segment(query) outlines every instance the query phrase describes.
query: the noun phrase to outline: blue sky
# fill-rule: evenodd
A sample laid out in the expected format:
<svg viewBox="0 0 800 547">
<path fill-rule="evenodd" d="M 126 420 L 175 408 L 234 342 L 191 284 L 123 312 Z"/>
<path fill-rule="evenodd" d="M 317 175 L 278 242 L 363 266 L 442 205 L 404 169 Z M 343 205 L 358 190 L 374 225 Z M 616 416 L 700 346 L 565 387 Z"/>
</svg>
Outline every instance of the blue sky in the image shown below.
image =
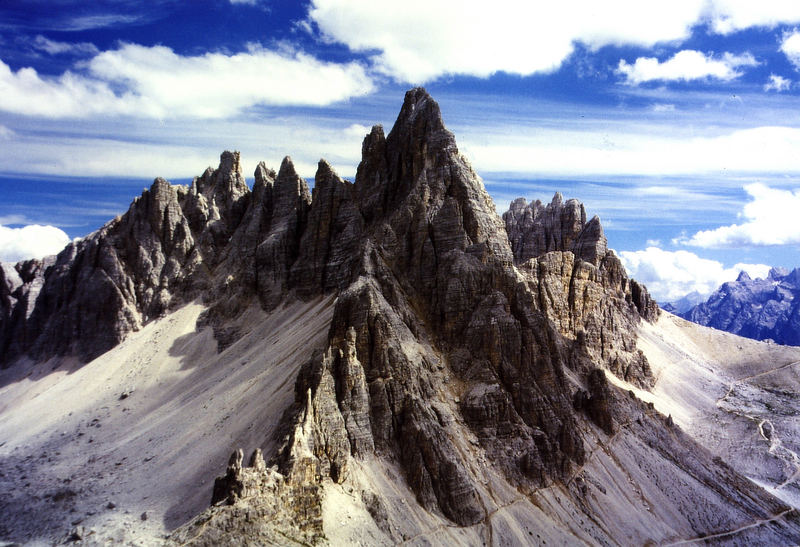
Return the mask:
<svg viewBox="0 0 800 547">
<path fill-rule="evenodd" d="M 0 6 L 0 259 L 6 261 L 51 252 L 71 238 L 84 236 L 118 214 L 158 175 L 183 184 L 217 161 L 222 149 L 240 149 L 248 177 L 259 160 L 278 167 L 282 156 L 291 154 L 302 176 L 311 178 L 319 157 L 327 158 L 345 179 L 354 177 L 362 138 L 374 122 L 392 126 L 406 88 L 423 84 L 441 105 L 445 120 L 502 211 L 515 196 L 549 201 L 555 191 L 583 200 L 589 213 L 601 216 L 611 247 L 662 302 L 696 290 L 707 293 L 745 267 L 754 275 L 764 275 L 769 266 L 800 267 L 800 1 L 725 0 L 520 2 L 316 0 L 308 2 L 259 0 L 151 1 L 5 0 Z"/>
</svg>

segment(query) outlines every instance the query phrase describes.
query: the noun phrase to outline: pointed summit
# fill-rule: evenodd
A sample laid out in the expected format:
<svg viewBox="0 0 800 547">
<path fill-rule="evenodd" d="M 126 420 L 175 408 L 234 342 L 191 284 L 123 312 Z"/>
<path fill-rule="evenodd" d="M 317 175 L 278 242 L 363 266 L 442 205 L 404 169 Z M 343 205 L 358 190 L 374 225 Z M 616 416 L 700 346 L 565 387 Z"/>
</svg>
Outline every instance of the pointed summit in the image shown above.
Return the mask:
<svg viewBox="0 0 800 547">
<path fill-rule="evenodd" d="M 284 214 L 280 209 L 294 207 L 298 199 L 306 203 L 307 205 L 311 203 L 311 194 L 305 181 L 297 173 L 294 165 L 290 156 L 285 156 L 281 164 L 275 183 L 275 202 L 276 214 Z"/>
<path fill-rule="evenodd" d="M 767 279 L 769 280 L 776 281 L 780 280 L 789 274 L 789 272 L 786 268 L 780 267 L 772 267 L 769 271 Z"/>
<path fill-rule="evenodd" d="M 409 124 L 415 124 L 420 120 L 426 123 L 426 128 L 432 132 L 445 129 L 438 103 L 435 101 L 425 89 L 421 87 L 417 87 L 406 92 L 403 104 L 392 132 Z"/>
<path fill-rule="evenodd" d="M 390 148 L 398 147 L 407 148 L 411 151 L 421 151 L 420 147 L 424 143 L 431 152 L 449 149 L 457 152 L 454 135 L 445 128 L 439 105 L 428 93 L 424 88 L 418 87 L 407 91 L 403 105 L 396 121 L 387 139 Z"/>
</svg>

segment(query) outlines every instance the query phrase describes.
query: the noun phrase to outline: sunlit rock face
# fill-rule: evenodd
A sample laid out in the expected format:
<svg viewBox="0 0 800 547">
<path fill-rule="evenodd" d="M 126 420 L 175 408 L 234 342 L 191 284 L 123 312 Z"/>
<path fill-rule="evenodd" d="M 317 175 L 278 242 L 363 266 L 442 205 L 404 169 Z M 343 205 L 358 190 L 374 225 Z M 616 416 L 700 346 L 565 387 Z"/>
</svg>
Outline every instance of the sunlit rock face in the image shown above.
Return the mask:
<svg viewBox="0 0 800 547">
<path fill-rule="evenodd" d="M 779 344 L 800 345 L 800 268 L 790 272 L 782 268 L 772 268 L 766 279 L 752 279 L 744 270 L 735 281 L 725 283 L 705 301 L 679 315 L 694 322 L 757 340 L 771 340 Z"/>
<path fill-rule="evenodd" d="M 286 402 L 277 413 L 265 391 L 248 395 L 272 410 L 249 424 L 268 423 L 270 453 L 255 450 L 248 466 L 237 446 L 224 473 L 207 494 L 213 507 L 170 536 L 176 544 L 218 545 L 284 541 L 319 542 L 331 535 L 331 499 L 339 492 L 365 518 L 352 526 L 356 538 L 368 530 L 377 543 L 391 544 L 429 536 L 412 531 L 424 523 L 447 532 L 438 543 L 523 542 L 540 533 L 556 543 L 596 543 L 665 541 L 731 529 L 740 522 L 770 517 L 785 507 L 700 448 L 669 419 L 638 399 L 632 390 L 653 388 L 656 378 L 636 339 L 640 327 L 658 321 L 660 312 L 643 286 L 628 278 L 618 258 L 609 250 L 599 218 L 588 219 L 581 203 L 556 195 L 549 205 L 517 199 L 502 217 L 443 122 L 438 104 L 420 87 L 407 92 L 397 120 L 388 135 L 377 125 L 365 136 L 355 182 L 342 179 L 324 159 L 319 163 L 311 192 L 287 156 L 277 172 L 259 163 L 252 191 L 244 182 L 238 152 L 223 152 L 218 169 L 208 169 L 187 188 L 158 179 L 123 215 L 49 260 L 4 267 L 0 284 L 0 324 L 7 365 L 22 355 L 39 359 L 65 354 L 86 361 L 117 346 L 128 334 L 192 301 L 205 306 L 196 326 L 212 328 L 219 366 L 247 367 L 241 344 L 255 344 L 263 354 L 273 350 L 253 340 L 251 317 L 261 322 L 296 305 L 329 301 L 318 344 L 303 351 L 296 339 L 290 345 L 274 332 L 272 346 L 295 348 L 274 367 L 295 367 L 284 385 Z M 207 443 L 227 442 L 224 422 L 245 405 L 236 399 L 208 434 Z M 790 522 L 762 537 L 780 542 L 798 532 Z"/>
</svg>

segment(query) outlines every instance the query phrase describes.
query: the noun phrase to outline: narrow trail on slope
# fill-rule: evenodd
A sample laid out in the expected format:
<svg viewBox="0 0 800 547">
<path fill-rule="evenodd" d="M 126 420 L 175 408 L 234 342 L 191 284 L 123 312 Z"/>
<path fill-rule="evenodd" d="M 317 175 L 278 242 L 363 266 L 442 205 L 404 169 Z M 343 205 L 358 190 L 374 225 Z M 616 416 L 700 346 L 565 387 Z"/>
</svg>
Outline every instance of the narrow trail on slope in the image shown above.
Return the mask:
<svg viewBox="0 0 800 547">
<path fill-rule="evenodd" d="M 753 379 L 780 371 L 800 364 L 800 361 L 795 361 L 787 364 L 752 375 L 740 378 L 733 381 L 730 385 L 727 393 L 722 397 L 717 400 L 717 406 L 719 406 L 721 402 L 729 396 L 735 387 L 735 385 Z"/>
<path fill-rule="evenodd" d="M 784 488 L 800 478 L 800 456 L 783 444 L 772 421 L 767 418 L 763 418 L 742 412 L 734 405 L 729 403 L 727 408 L 723 408 L 723 405 L 733 392 L 736 386 L 753 379 L 774 373 L 800 364 L 800 361 L 794 361 L 776 368 L 734 380 L 730 385 L 725 395 L 716 401 L 716 406 L 722 410 L 745 418 L 755 423 L 759 434 L 769 445 L 767 452 L 785 463 L 794 469 L 783 482 L 775 486 L 776 490 Z M 769 425 L 769 433 L 765 432 L 764 425 Z"/>
<path fill-rule="evenodd" d="M 703 542 L 710 539 L 714 539 L 738 534 L 749 529 L 755 528 L 781 519 L 788 514 L 797 511 L 796 509 L 792 508 L 783 511 L 767 519 L 760 519 L 752 523 L 729 531 L 697 537 L 666 544 L 662 547 L 670 547 L 680 545 L 685 545 L 699 542 Z"/>
</svg>

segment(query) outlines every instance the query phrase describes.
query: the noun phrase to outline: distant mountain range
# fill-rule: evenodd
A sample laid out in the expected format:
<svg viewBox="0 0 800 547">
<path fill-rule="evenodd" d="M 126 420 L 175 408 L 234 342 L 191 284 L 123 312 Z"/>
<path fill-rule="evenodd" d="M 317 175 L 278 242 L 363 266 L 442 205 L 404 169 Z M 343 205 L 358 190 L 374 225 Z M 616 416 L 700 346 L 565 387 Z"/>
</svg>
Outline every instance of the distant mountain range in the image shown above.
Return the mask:
<svg viewBox="0 0 800 547">
<path fill-rule="evenodd" d="M 703 295 L 697 291 L 693 291 L 678 300 L 661 305 L 660 307 L 664 310 L 679 316 L 687 312 L 698 305 L 704 302 L 705 299 Z"/>
<path fill-rule="evenodd" d="M 757 340 L 771 340 L 779 344 L 792 345 L 800 345 L 800 274 L 800 267 L 790 271 L 783 268 L 772 268 L 765 279 L 758 278 L 752 279 L 744 270 L 735 281 L 725 283 L 704 302 L 686 308 L 686 303 L 691 301 L 692 294 L 674 303 L 665 305 L 664 309 L 696 323 Z"/>
</svg>

